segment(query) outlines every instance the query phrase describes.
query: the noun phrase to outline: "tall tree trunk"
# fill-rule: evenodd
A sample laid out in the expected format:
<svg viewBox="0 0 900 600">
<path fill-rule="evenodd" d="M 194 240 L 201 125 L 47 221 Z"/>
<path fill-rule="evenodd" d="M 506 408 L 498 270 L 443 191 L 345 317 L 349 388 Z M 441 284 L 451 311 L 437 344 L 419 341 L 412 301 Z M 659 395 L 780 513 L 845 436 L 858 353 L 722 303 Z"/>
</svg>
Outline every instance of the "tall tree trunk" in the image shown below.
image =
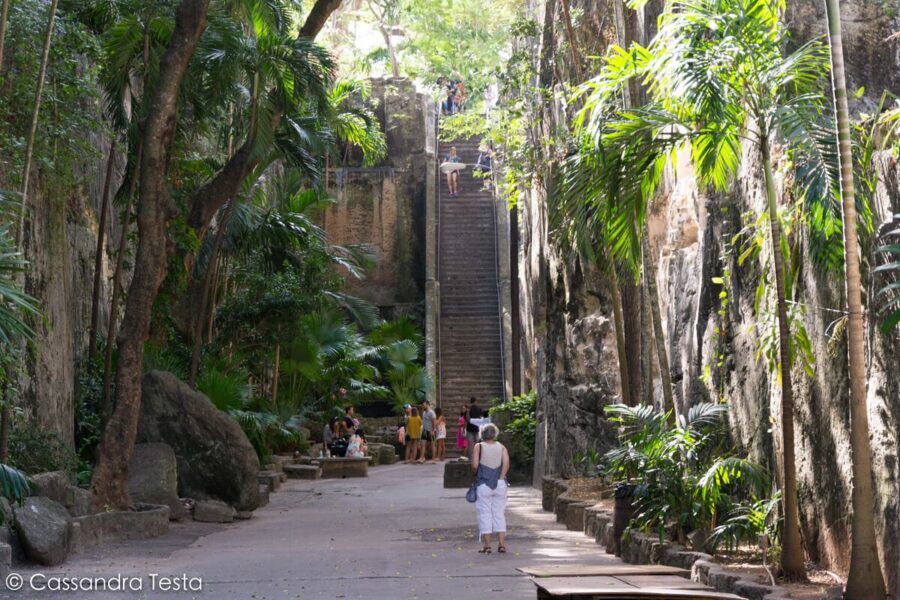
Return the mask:
<svg viewBox="0 0 900 600">
<path fill-rule="evenodd" d="M 850 433 L 852 468 L 852 530 L 849 575 L 844 596 L 848 600 L 884 599 L 887 594 L 879 560 L 874 523 L 875 508 L 873 493 L 867 403 L 867 376 L 865 360 L 864 332 L 859 251 L 850 126 L 843 53 L 839 0 L 826 0 L 835 108 L 837 118 L 843 219 L 843 241 L 845 264 L 845 278 L 848 307 L 848 342 L 850 397 Z"/>
<path fill-rule="evenodd" d="M 148 337 L 153 305 L 160 286 L 165 278 L 167 262 L 166 224 L 176 214 L 176 208 L 168 192 L 167 171 L 168 158 L 177 123 L 177 101 L 184 76 L 206 24 L 209 0 L 183 0 L 178 8 L 174 29 L 168 47 L 160 63 L 156 85 L 146 104 L 147 112 L 143 138 L 143 154 L 140 172 L 140 197 L 137 217 L 139 238 L 133 274 L 118 342 L 119 353 L 116 382 L 117 403 L 99 444 L 99 459 L 92 478 L 92 502 L 95 509 L 126 509 L 130 503 L 127 485 L 128 467 L 135 443 L 141 399 L 141 381 L 144 343 Z"/>
<path fill-rule="evenodd" d="M 8 12 L 10 0 L 2 0 L 2 7 L 0 7 L 0 74 L 2 74 L 3 60 L 4 56 L 5 40 L 7 26 Z"/>
<path fill-rule="evenodd" d="M 664 410 L 671 410 L 673 418 L 677 419 L 681 413 L 680 407 L 674 401 L 670 368 L 668 358 L 666 340 L 662 325 L 658 290 L 656 280 L 656 271 L 649 243 L 649 230 L 645 223 L 641 237 L 641 241 L 645 283 L 649 298 L 649 309 L 651 318 L 654 343 L 660 375 L 664 402 Z"/>
<path fill-rule="evenodd" d="M 623 326 L 626 350 L 626 362 L 631 400 L 625 402 L 630 405 L 638 405 L 644 402 L 642 370 L 642 304 L 641 289 L 635 282 L 629 270 L 628 276 L 619 280 L 619 290 L 622 308 Z"/>
<path fill-rule="evenodd" d="M 805 579 L 804 556 L 800 538 L 797 482 L 795 460 L 794 421 L 794 401 L 792 383 L 790 347 L 791 334 L 787 313 L 784 263 L 781 247 L 782 235 L 777 206 L 777 198 L 769 150 L 769 137 L 763 134 L 760 142 L 765 180 L 770 227 L 777 314 L 780 370 L 782 393 L 782 431 L 784 520 L 782 544 L 781 565 L 785 577 L 791 580 Z"/>
<path fill-rule="evenodd" d="M 275 351 L 272 388 L 272 396 L 273 406 L 277 406 L 277 397 L 280 372 L 280 344 L 276 344 Z"/>
<path fill-rule="evenodd" d="M 631 393 L 627 360 L 627 348 L 625 340 L 624 322 L 622 310 L 622 305 L 619 287 L 619 280 L 616 267 L 613 264 L 609 270 L 610 295 L 612 300 L 614 321 L 616 332 L 617 355 L 619 364 L 621 396 L 623 403 L 633 406 L 633 398 Z"/>
<path fill-rule="evenodd" d="M 89 340 L 87 364 L 90 370 L 96 349 L 97 332 L 99 317 L 99 301 L 102 271 L 104 246 L 112 178 L 115 162 L 115 155 L 116 143 L 114 139 L 110 145 L 100 211 L 99 226 L 95 256 L 91 312 L 91 322 L 89 330 Z"/>
<path fill-rule="evenodd" d="M 299 32 L 299 36 L 314 39 L 324 26 L 330 16 L 341 4 L 342 0 L 316 0 Z"/>
<path fill-rule="evenodd" d="M 134 163 L 136 166 L 130 176 L 128 187 L 126 204 L 122 214 L 120 234 L 115 268 L 113 273 L 112 290 L 105 348 L 101 400 L 101 412 L 104 423 L 109 416 L 111 408 L 110 396 L 111 386 L 112 355 L 115 344 L 117 325 L 118 306 L 122 290 L 122 274 L 124 267 L 125 250 L 127 245 L 131 211 L 137 184 L 139 166 L 142 160 L 143 142 L 139 141 Z"/>
<path fill-rule="evenodd" d="M 237 201 L 233 199 L 228 205 L 223 214 L 221 222 L 216 233 L 204 277 L 201 300 L 197 315 L 194 321 L 193 342 L 189 378 L 189 385 L 195 388 L 198 373 L 200 353 L 202 348 L 204 326 L 206 322 L 207 307 L 210 300 L 212 286 L 216 263 L 227 226 L 234 211 Z"/>
<path fill-rule="evenodd" d="M 52 0 L 48 14 L 40 65 L 28 136 L 26 144 L 25 161 L 21 185 L 21 202 L 17 233 L 16 234 L 16 246 L 21 252 L 21 244 L 24 237 L 24 226 L 27 209 L 30 175 L 33 159 L 33 154 L 42 96 L 53 33 L 58 0 Z"/>
<path fill-rule="evenodd" d="M 570 13 L 569 0 L 560 0 L 562 8 L 564 20 L 567 32 L 573 63 L 573 68 L 576 78 L 576 82 L 580 83 L 582 80 L 582 72 L 578 50 L 577 48 L 575 35 Z"/>
</svg>

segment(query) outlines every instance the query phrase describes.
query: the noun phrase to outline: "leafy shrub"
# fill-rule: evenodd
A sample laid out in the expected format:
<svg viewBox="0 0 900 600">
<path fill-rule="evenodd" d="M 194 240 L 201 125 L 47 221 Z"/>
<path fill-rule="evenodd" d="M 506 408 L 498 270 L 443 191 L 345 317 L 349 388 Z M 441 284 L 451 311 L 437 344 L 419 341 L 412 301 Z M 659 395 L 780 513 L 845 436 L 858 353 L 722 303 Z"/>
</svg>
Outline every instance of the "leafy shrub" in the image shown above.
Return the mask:
<svg viewBox="0 0 900 600">
<path fill-rule="evenodd" d="M 728 408 L 726 404 L 702 403 L 693 407 L 674 425 L 670 413 L 657 411 L 647 406 L 610 405 L 605 410 L 611 421 L 619 426 L 620 446 L 606 453 L 602 461 L 603 473 L 616 483 L 634 484 L 635 512 L 631 527 L 658 531 L 661 540 L 669 530 L 678 541 L 683 542 L 687 534 L 695 530 L 711 532 L 722 515 L 733 514 L 742 501 L 761 498 L 771 484 L 765 467 L 731 454 L 725 424 Z M 727 530 L 712 540 L 717 543 L 727 540 Z"/>
<path fill-rule="evenodd" d="M 75 453 L 57 433 L 45 430 L 37 424 L 23 420 L 15 423 L 10 432 L 9 441 L 9 461 L 11 465 L 29 474 L 34 474 L 50 471 L 64 471 L 71 475 L 75 475 L 79 466 L 78 458 Z"/>
<path fill-rule="evenodd" d="M 203 370 L 197 380 L 197 389 L 209 398 L 216 407 L 226 412 L 242 408 L 252 392 L 252 387 L 247 383 L 248 377 L 247 373 L 241 370 L 227 371 L 214 367 L 208 367 Z"/>
<path fill-rule="evenodd" d="M 510 454 L 511 464 L 509 475 L 510 479 L 513 483 L 519 483 L 530 482 L 533 474 L 536 421 L 535 415 L 536 403 L 536 394 L 534 390 L 525 394 L 516 396 L 504 403 L 496 404 L 491 410 L 492 420 L 500 425 L 501 432 L 499 440 L 507 447 Z"/>
</svg>

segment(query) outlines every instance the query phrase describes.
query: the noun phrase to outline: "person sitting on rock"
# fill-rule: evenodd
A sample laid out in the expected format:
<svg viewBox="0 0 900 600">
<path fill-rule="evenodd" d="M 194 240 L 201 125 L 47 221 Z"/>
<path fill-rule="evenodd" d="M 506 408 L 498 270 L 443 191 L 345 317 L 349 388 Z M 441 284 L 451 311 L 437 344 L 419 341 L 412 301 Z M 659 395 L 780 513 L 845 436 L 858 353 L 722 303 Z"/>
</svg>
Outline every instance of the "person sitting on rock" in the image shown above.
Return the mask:
<svg viewBox="0 0 900 600">
<path fill-rule="evenodd" d="M 349 441 L 345 455 L 347 457 L 361 458 L 366 456 L 367 448 L 367 444 L 364 431 L 362 429 L 358 429 L 351 437 Z"/>
</svg>

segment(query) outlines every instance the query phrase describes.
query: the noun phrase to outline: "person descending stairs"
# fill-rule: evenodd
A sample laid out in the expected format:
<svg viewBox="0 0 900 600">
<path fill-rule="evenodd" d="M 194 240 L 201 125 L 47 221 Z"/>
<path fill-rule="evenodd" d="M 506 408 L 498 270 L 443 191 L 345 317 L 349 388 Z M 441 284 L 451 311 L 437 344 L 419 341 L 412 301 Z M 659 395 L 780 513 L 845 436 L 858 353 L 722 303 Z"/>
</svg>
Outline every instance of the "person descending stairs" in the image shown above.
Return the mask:
<svg viewBox="0 0 900 600">
<path fill-rule="evenodd" d="M 473 174 L 473 167 L 479 157 L 479 142 L 474 139 L 461 139 L 450 142 L 440 142 L 438 157 L 442 159 L 455 147 L 461 163 L 467 164 L 458 174 L 454 196 L 450 198 L 447 177 L 441 174 L 438 196 L 439 211 L 438 262 L 440 288 L 439 341 L 439 372 L 440 400 L 448 422 L 447 439 L 456 441 L 457 417 L 462 407 L 468 404 L 471 397 L 477 397 L 482 408 L 489 408 L 493 399 L 504 397 L 504 387 L 497 259 L 495 206 L 492 192 L 485 188 L 484 179 Z M 455 443 L 448 442 L 448 455 L 457 454 Z"/>
</svg>

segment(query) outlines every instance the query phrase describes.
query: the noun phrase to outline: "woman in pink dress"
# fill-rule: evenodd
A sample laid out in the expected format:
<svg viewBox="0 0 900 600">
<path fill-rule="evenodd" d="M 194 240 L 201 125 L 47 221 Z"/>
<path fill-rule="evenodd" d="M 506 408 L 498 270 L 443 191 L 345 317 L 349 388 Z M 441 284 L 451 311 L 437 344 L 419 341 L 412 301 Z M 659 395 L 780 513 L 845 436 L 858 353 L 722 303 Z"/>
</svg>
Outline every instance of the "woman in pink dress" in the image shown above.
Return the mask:
<svg viewBox="0 0 900 600">
<path fill-rule="evenodd" d="M 460 413 L 458 421 L 456 447 L 459 449 L 467 449 L 466 424 L 466 414 L 467 410 L 464 406 Z"/>
</svg>

